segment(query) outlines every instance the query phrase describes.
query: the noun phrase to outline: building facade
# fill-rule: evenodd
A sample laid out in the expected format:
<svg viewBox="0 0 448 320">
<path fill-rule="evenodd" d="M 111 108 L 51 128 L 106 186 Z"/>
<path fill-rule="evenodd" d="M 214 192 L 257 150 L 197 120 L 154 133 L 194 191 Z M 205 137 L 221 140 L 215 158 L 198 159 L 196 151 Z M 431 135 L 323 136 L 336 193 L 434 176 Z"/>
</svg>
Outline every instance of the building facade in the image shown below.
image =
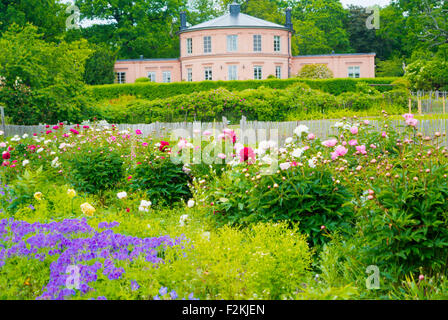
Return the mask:
<svg viewBox="0 0 448 320">
<path fill-rule="evenodd" d="M 132 83 L 139 78 L 146 77 L 155 82 L 162 82 L 166 83 L 184 81 L 225 80 L 258 80 L 265 79 L 271 75 L 281 79 L 285 79 L 295 76 L 305 64 L 325 64 L 332 70 L 335 78 L 373 78 L 375 74 L 375 53 L 357 54 L 341 54 L 298 56 L 291 56 L 291 37 L 293 32 L 290 9 L 286 11 L 286 22 L 284 26 L 263 20 L 241 13 L 239 4 L 232 4 L 228 14 L 192 27 L 187 27 L 185 13 L 181 13 L 181 25 L 179 33 L 180 43 L 180 59 L 146 59 L 118 60 L 115 65 L 116 83 Z"/>
</svg>

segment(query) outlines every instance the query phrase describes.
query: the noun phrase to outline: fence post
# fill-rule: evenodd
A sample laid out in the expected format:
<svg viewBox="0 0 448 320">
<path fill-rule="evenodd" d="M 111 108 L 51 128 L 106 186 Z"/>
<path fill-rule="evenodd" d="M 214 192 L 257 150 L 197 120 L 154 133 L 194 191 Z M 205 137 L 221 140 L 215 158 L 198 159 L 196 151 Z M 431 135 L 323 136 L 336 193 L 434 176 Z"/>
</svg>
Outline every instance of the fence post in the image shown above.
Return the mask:
<svg viewBox="0 0 448 320">
<path fill-rule="evenodd" d="M 422 115 L 422 101 L 420 97 L 418 97 L 418 111 L 419 115 Z"/>
<path fill-rule="evenodd" d="M 5 122 L 4 107 L 0 107 L 1 116 L 2 126 L 3 135 L 6 139 L 6 126 Z"/>
<path fill-rule="evenodd" d="M 446 92 L 443 96 L 443 114 L 445 114 L 446 110 Z"/>
<path fill-rule="evenodd" d="M 409 107 L 409 112 L 411 115 L 412 111 L 412 99 L 413 98 L 409 97 L 409 105 L 408 103 Z"/>
</svg>

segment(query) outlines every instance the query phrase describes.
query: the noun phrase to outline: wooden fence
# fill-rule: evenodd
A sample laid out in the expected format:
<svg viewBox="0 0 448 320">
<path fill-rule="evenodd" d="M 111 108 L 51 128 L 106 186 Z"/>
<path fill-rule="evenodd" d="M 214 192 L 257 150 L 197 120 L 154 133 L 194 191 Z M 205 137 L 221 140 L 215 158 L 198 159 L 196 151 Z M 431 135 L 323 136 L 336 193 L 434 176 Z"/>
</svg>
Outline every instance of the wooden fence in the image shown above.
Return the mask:
<svg viewBox="0 0 448 320">
<path fill-rule="evenodd" d="M 448 92 L 444 91 L 419 91 L 415 92 L 411 92 L 411 97 L 409 100 L 409 109 L 412 112 L 416 112 L 419 114 L 445 114 L 448 110 L 447 111 L 448 96 Z"/>
<path fill-rule="evenodd" d="M 295 128 L 300 124 L 306 125 L 312 133 L 323 139 L 335 134 L 338 130 L 333 126 L 341 120 L 309 120 L 305 121 L 273 122 L 247 121 L 243 116 L 239 125 L 229 126 L 237 131 L 237 135 L 241 137 L 241 133 L 245 132 L 246 136 L 250 129 L 255 136 L 256 141 L 260 141 L 272 139 L 278 141 L 279 145 L 282 145 L 287 137 L 293 136 Z M 118 131 L 127 130 L 134 132 L 141 129 L 143 136 L 152 136 L 156 138 L 169 138 L 173 130 L 180 129 L 184 130 L 186 135 L 192 137 L 195 132 L 204 132 L 204 130 L 216 130 L 219 134 L 225 128 L 229 127 L 227 121 L 224 117 L 222 122 L 215 122 L 203 123 L 199 122 L 187 123 L 183 122 L 179 123 L 163 123 L 141 124 L 123 124 L 117 125 Z M 430 120 L 419 120 L 418 127 L 421 132 L 425 135 L 431 136 L 436 132 L 447 132 L 448 124 L 448 119 L 434 119 Z M 38 126 L 27 126 L 5 125 L 6 136 L 22 135 L 25 134 L 41 133 L 47 130 L 44 125 Z M 404 130 L 405 125 L 404 120 L 391 120 L 390 125 L 399 131 Z M 369 123 L 379 129 L 380 122 L 375 120 Z M 448 146 L 448 137 L 444 137 L 443 144 Z M 73 127 L 74 126 L 66 126 L 66 130 Z"/>
</svg>

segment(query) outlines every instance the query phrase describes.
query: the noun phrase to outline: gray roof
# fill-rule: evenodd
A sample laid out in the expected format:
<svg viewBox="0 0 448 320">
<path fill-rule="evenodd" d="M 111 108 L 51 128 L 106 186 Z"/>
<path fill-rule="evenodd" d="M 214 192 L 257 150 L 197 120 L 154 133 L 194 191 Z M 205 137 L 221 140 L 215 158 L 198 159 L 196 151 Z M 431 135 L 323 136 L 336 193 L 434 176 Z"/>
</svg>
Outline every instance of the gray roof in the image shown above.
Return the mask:
<svg viewBox="0 0 448 320">
<path fill-rule="evenodd" d="M 345 53 L 341 54 L 328 54 L 310 55 L 304 55 L 292 56 L 297 58 L 302 57 L 317 57 L 334 56 L 350 56 L 367 55 L 375 55 L 376 57 L 376 53 Z"/>
<path fill-rule="evenodd" d="M 205 29 L 235 28 L 247 27 L 254 28 L 264 28 L 279 29 L 283 29 L 287 30 L 286 26 L 276 24 L 271 22 L 267 21 L 248 15 L 241 13 L 234 15 L 229 13 L 209 21 L 190 27 L 180 31 L 180 33 Z"/>
<path fill-rule="evenodd" d="M 142 61 L 176 61 L 180 59 L 178 58 L 142 58 L 144 59 L 139 58 L 137 59 L 118 59 L 117 62 L 121 61 L 122 62 Z"/>
</svg>

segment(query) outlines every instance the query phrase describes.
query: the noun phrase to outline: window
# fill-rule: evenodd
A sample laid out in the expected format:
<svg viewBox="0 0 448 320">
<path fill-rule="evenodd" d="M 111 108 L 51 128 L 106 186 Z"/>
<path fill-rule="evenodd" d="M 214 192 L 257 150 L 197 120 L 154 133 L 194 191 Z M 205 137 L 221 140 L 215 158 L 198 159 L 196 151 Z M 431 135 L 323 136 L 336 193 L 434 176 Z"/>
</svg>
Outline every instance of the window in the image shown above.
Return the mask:
<svg viewBox="0 0 448 320">
<path fill-rule="evenodd" d="M 163 71 L 163 82 L 166 83 L 170 83 L 171 81 L 171 71 Z"/>
<path fill-rule="evenodd" d="M 192 38 L 187 38 L 187 54 L 192 54 L 193 49 L 192 46 Z"/>
<path fill-rule="evenodd" d="M 212 69 L 211 67 L 207 67 L 203 70 L 205 71 L 204 77 L 205 75 L 205 80 L 212 80 Z"/>
<path fill-rule="evenodd" d="M 262 67 L 260 66 L 254 66 L 254 79 L 257 80 L 261 80 L 262 78 Z"/>
<path fill-rule="evenodd" d="M 238 80 L 238 73 L 237 66 L 235 65 L 229 65 L 228 68 L 228 80 Z"/>
<path fill-rule="evenodd" d="M 234 52 L 238 50 L 238 36 L 236 35 L 228 35 L 227 38 L 227 51 L 230 52 Z"/>
<path fill-rule="evenodd" d="M 280 45 L 281 43 L 280 36 L 274 36 L 274 52 L 280 52 L 281 50 L 281 45 Z"/>
<path fill-rule="evenodd" d="M 351 78 L 360 78 L 360 67 L 358 66 L 351 66 L 349 67 L 348 68 L 348 77 Z"/>
<path fill-rule="evenodd" d="M 151 82 L 156 82 L 156 72 L 148 72 L 148 78 L 149 78 Z"/>
<path fill-rule="evenodd" d="M 210 53 L 212 52 L 211 45 L 211 36 L 205 36 L 204 39 L 204 53 Z"/>
<path fill-rule="evenodd" d="M 262 47 L 261 42 L 261 35 L 255 35 L 254 34 L 253 39 L 254 52 L 261 52 L 262 50 L 261 45 Z"/>
<path fill-rule="evenodd" d="M 126 72 L 116 72 L 115 75 L 115 82 L 121 84 L 126 83 Z"/>
<path fill-rule="evenodd" d="M 190 82 L 192 81 L 192 70 L 193 69 L 189 68 L 187 70 L 187 81 Z"/>
<path fill-rule="evenodd" d="M 281 73 L 282 69 L 281 71 L 281 66 L 276 66 L 276 69 L 275 74 L 278 79 L 281 79 Z"/>
</svg>

